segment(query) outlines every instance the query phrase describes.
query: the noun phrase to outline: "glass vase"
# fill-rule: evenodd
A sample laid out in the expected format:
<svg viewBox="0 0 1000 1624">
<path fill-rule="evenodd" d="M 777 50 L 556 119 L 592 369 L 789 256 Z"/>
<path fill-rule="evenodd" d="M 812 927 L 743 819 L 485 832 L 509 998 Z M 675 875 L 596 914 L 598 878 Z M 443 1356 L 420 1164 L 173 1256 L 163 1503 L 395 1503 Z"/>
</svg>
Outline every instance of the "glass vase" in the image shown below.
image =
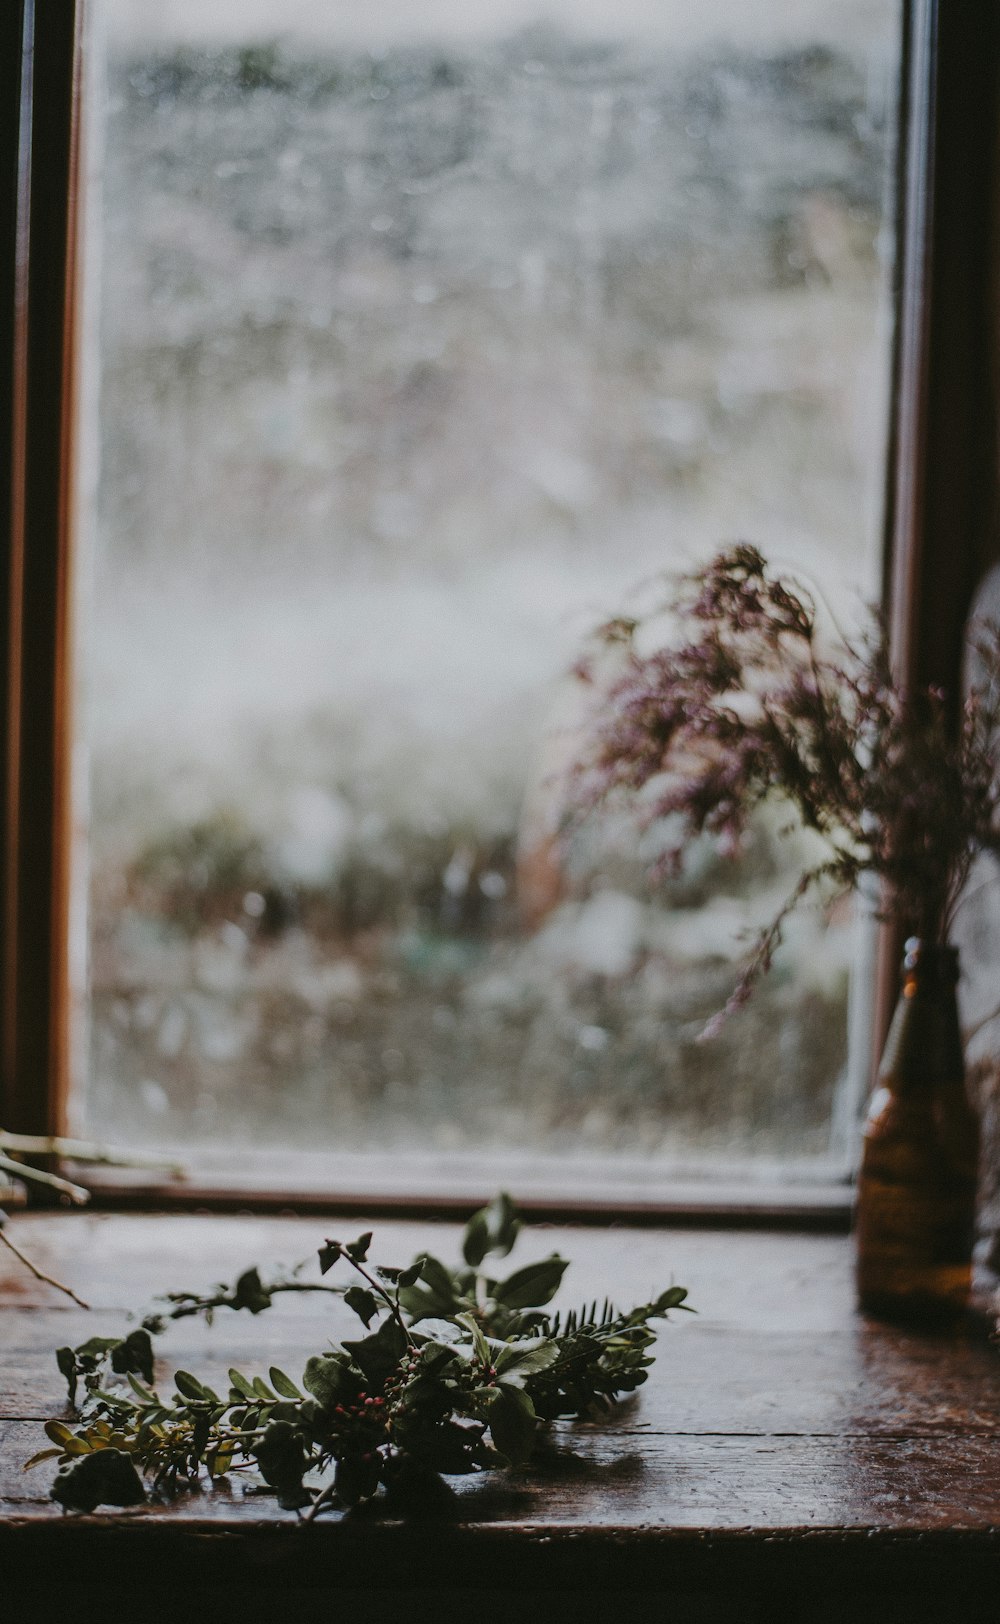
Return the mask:
<svg viewBox="0 0 1000 1624">
<path fill-rule="evenodd" d="M 902 986 L 865 1124 L 856 1209 L 857 1287 L 860 1308 L 881 1317 L 926 1324 L 954 1319 L 967 1307 L 971 1286 L 978 1156 L 978 1125 L 967 1096 L 957 1005 L 958 957 L 956 949 L 911 939 L 905 945 Z"/>
</svg>

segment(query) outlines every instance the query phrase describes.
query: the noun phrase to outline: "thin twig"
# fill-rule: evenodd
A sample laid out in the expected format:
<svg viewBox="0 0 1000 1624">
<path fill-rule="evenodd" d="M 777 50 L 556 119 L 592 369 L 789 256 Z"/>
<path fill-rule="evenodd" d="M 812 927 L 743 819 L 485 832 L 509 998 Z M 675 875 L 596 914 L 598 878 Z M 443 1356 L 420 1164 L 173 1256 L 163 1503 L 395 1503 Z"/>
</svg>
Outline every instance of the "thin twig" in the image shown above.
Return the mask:
<svg viewBox="0 0 1000 1624">
<path fill-rule="evenodd" d="M 232 1293 L 224 1289 L 214 1297 L 197 1298 L 185 1293 L 170 1294 L 154 1300 L 170 1303 L 172 1307 L 153 1311 L 147 1318 L 159 1317 L 164 1320 L 177 1320 L 224 1308 L 238 1311 L 240 1305 L 234 1302 Z M 284 1292 L 323 1292 L 342 1296 L 346 1288 L 327 1284 L 296 1281 L 280 1281 L 273 1283 L 261 1283 L 263 1291 L 269 1296 Z"/>
<path fill-rule="evenodd" d="M 81 1308 L 89 1311 L 90 1305 L 76 1294 L 71 1288 L 38 1268 L 31 1260 L 9 1237 L 0 1225 L 0 1240 L 20 1261 L 36 1279 L 53 1287 L 68 1297 Z"/>
<path fill-rule="evenodd" d="M 395 1299 L 382 1284 L 367 1271 L 359 1261 L 350 1254 L 346 1247 L 341 1249 L 341 1254 L 369 1285 L 376 1292 L 380 1295 L 388 1306 L 392 1317 L 396 1322 L 402 1332 L 408 1346 L 412 1346 L 412 1339 L 402 1316 L 399 1303 L 399 1289 L 397 1285 Z"/>
</svg>

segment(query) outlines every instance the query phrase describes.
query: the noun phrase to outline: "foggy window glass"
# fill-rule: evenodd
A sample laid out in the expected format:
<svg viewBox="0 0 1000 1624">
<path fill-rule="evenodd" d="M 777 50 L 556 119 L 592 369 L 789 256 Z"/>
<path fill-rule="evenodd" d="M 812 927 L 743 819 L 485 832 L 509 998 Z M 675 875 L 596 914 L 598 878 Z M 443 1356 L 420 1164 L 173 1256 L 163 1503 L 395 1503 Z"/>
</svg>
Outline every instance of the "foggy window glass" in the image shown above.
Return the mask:
<svg viewBox="0 0 1000 1624">
<path fill-rule="evenodd" d="M 76 1114 L 89 1133 L 141 1145 L 454 1155 L 599 1157 L 656 1170 L 780 1160 L 787 1168 L 840 1164 L 851 1097 L 848 984 L 859 941 L 849 910 L 801 912 L 773 974 L 712 1044 L 696 1037 L 731 989 L 746 937 L 789 889 L 803 852 L 766 822 L 739 864 L 699 850 L 681 881 L 651 892 L 634 837 L 591 858 L 561 838 L 558 789 L 576 702 L 570 671 L 589 629 L 621 608 L 637 582 L 742 538 L 805 570 L 844 611 L 876 593 L 886 404 L 898 6 L 891 0 L 656 3 L 652 0 L 434 0 L 434 4 L 106 0 L 97 17 L 87 290 L 90 394 L 97 425 L 81 626 L 80 738 L 87 755 L 87 1010 Z"/>
</svg>

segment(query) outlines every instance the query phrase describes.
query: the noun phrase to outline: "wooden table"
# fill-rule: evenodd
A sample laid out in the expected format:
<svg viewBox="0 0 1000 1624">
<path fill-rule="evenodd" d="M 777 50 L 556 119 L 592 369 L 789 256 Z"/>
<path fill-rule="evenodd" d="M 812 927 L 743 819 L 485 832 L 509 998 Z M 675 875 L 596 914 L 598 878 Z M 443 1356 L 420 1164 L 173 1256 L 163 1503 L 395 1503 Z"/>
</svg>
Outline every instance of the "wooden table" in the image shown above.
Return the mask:
<svg viewBox="0 0 1000 1624">
<path fill-rule="evenodd" d="M 319 1599 L 361 1605 L 365 1619 L 400 1618 L 405 1594 L 461 1605 L 463 1617 L 624 1617 L 648 1606 L 688 1619 L 787 1620 L 1000 1618 L 1000 1353 L 982 1333 L 924 1337 L 866 1322 L 853 1311 L 849 1241 L 835 1236 L 654 1230 L 537 1228 L 518 1243 L 521 1262 L 557 1248 L 573 1260 L 564 1292 L 567 1301 L 605 1295 L 643 1301 L 671 1280 L 688 1285 L 698 1318 L 679 1315 L 664 1328 L 648 1385 L 608 1422 L 558 1428 L 533 1469 L 457 1481 L 460 1513 L 450 1520 L 392 1522 L 369 1515 L 331 1516 L 306 1527 L 245 1487 L 227 1485 L 131 1512 L 67 1515 L 47 1498 L 51 1466 L 23 1474 L 22 1462 L 43 1443 L 42 1420 L 65 1414 L 65 1390 L 52 1356 L 56 1345 L 118 1330 L 160 1290 L 227 1280 L 252 1261 L 265 1267 L 309 1256 L 326 1233 L 355 1233 L 367 1224 L 283 1218 L 50 1214 L 12 1219 L 12 1233 L 41 1266 L 70 1281 L 94 1306 L 86 1315 L 0 1255 L 0 1605 L 17 1603 L 23 1618 L 98 1616 L 111 1591 L 121 1609 L 146 1594 L 145 1616 L 169 1616 L 171 1588 L 221 1602 L 230 1618 L 311 1616 Z M 225 1313 L 212 1329 L 188 1320 L 159 1339 L 164 1375 L 179 1365 L 224 1385 L 228 1365 L 261 1370 L 276 1362 L 297 1377 L 306 1356 L 357 1323 L 334 1298 L 290 1297 L 260 1318 Z M 378 1222 L 373 1256 L 399 1264 L 424 1247 L 451 1258 L 458 1252 L 455 1226 Z"/>
</svg>

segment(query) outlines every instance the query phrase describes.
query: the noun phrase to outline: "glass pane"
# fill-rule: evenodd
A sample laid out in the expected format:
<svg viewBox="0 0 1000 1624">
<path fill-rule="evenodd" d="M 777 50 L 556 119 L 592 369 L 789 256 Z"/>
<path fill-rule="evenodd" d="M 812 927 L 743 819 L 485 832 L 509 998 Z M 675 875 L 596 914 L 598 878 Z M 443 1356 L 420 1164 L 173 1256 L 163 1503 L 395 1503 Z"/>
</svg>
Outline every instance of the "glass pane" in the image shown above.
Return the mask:
<svg viewBox="0 0 1000 1624">
<path fill-rule="evenodd" d="M 849 1106 L 848 974 L 859 944 L 849 911 L 800 914 L 787 952 L 748 1010 L 707 1046 L 695 1037 L 730 989 L 745 933 L 790 886 L 799 853 L 768 826 L 739 866 L 702 853 L 682 882 L 652 895 L 633 836 L 595 855 L 560 839 L 559 774 L 573 738 L 573 665 L 587 630 L 623 605 L 636 582 L 742 537 L 807 570 L 848 617 L 876 590 L 883 463 L 898 7 L 892 0 L 827 5 L 498 0 L 425 6 L 105 0 L 91 198 L 90 359 L 100 436 L 83 632 L 81 735 L 89 760 L 87 1055 L 77 1105 L 88 1132 L 132 1143 L 427 1154 L 597 1156 L 660 1176 L 667 1167 L 825 1166 L 842 1159 Z"/>
</svg>

